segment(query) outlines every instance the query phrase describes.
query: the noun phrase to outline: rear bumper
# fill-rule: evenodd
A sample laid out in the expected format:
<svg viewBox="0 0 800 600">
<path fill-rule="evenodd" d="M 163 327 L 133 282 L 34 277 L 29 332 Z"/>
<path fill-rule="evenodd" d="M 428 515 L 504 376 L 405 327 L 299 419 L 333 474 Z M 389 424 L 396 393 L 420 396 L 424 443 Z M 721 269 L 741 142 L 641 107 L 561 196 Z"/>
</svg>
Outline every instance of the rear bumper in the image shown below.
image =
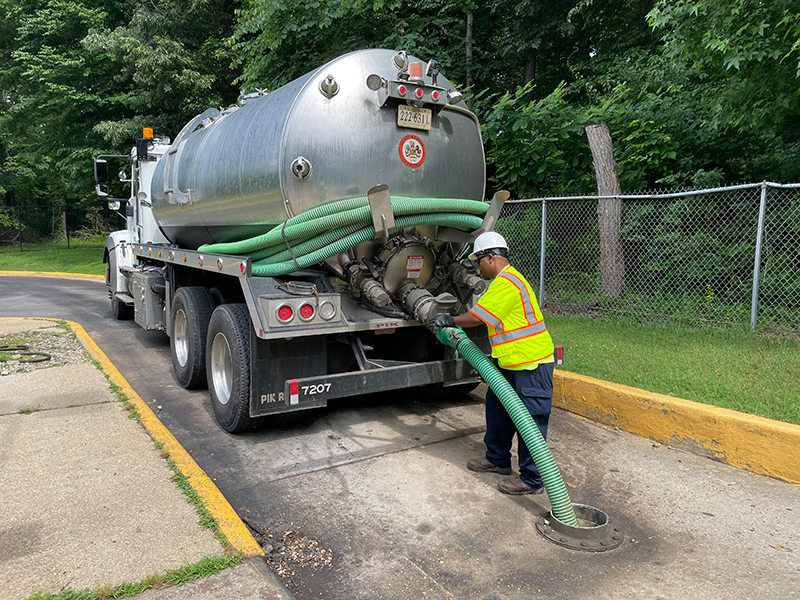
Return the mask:
<svg viewBox="0 0 800 600">
<path fill-rule="evenodd" d="M 372 368 L 361 371 L 288 380 L 284 382 L 283 406 L 272 405 L 265 414 L 271 414 L 326 406 L 328 401 L 332 399 L 435 384 L 455 385 L 461 383 L 476 383 L 480 381 L 477 373 L 466 359 L 459 358 L 421 363 L 399 363 L 387 361 L 377 361 L 371 364 Z"/>
</svg>

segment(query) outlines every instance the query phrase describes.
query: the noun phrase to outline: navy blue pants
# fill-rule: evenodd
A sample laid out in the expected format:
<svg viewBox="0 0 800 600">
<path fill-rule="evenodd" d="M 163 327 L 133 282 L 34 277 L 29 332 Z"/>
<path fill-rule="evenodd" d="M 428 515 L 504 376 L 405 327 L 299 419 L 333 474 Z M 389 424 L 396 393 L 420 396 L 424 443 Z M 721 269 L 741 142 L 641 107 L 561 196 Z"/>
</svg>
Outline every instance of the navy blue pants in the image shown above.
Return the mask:
<svg viewBox="0 0 800 600">
<path fill-rule="evenodd" d="M 485 402 L 487 431 L 484 438 L 484 442 L 487 448 L 486 459 L 500 468 L 511 468 L 511 449 L 514 435 L 517 434 L 520 478 L 527 485 L 538 487 L 543 485 L 541 477 L 528 449 L 507 412 L 493 391 L 489 388 Z M 536 423 L 543 437 L 546 438 L 552 404 L 554 363 L 541 364 L 533 371 L 500 370 L 517 393 Z"/>
</svg>

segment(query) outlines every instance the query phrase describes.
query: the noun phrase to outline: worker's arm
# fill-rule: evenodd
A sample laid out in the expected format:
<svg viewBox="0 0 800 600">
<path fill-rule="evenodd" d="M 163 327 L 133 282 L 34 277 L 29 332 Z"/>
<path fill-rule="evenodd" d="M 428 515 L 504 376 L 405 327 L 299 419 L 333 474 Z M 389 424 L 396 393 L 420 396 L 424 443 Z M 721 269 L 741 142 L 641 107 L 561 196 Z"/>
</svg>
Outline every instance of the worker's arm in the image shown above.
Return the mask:
<svg viewBox="0 0 800 600">
<path fill-rule="evenodd" d="M 456 316 L 454 320 L 456 327 L 467 328 L 475 327 L 483 323 L 480 319 L 470 312 L 466 312 L 466 313 Z"/>
</svg>

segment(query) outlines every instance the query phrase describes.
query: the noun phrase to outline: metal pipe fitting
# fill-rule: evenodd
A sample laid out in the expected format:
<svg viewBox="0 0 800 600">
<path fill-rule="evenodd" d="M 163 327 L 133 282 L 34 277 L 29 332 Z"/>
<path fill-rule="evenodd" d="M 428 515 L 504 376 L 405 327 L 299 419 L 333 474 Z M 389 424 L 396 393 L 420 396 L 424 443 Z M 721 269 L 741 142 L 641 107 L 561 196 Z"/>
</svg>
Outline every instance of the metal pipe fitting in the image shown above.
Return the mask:
<svg viewBox="0 0 800 600">
<path fill-rule="evenodd" d="M 452 262 L 448 267 L 448 272 L 454 284 L 461 287 L 465 287 L 471 290 L 473 294 L 479 295 L 485 292 L 488 286 L 489 282 L 473 273 L 466 267 L 460 263 Z"/>
</svg>

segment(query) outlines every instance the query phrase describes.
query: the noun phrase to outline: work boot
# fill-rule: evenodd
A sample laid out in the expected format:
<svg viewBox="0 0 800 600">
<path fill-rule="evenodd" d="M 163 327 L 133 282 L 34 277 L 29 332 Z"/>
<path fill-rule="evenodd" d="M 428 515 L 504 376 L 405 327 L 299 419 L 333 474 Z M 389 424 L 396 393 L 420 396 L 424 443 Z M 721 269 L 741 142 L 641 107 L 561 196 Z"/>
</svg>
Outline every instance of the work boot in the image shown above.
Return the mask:
<svg viewBox="0 0 800 600">
<path fill-rule="evenodd" d="M 511 468 L 502 468 L 497 466 L 484 457 L 472 459 L 467 462 L 467 468 L 472 471 L 478 472 L 495 473 L 503 475 L 507 475 L 511 474 Z"/>
<path fill-rule="evenodd" d="M 540 486 L 536 487 L 528 485 L 522 481 L 519 477 L 512 479 L 503 479 L 497 486 L 500 491 L 506 494 L 516 495 L 533 494 L 541 494 L 544 490 L 544 486 Z"/>
</svg>

